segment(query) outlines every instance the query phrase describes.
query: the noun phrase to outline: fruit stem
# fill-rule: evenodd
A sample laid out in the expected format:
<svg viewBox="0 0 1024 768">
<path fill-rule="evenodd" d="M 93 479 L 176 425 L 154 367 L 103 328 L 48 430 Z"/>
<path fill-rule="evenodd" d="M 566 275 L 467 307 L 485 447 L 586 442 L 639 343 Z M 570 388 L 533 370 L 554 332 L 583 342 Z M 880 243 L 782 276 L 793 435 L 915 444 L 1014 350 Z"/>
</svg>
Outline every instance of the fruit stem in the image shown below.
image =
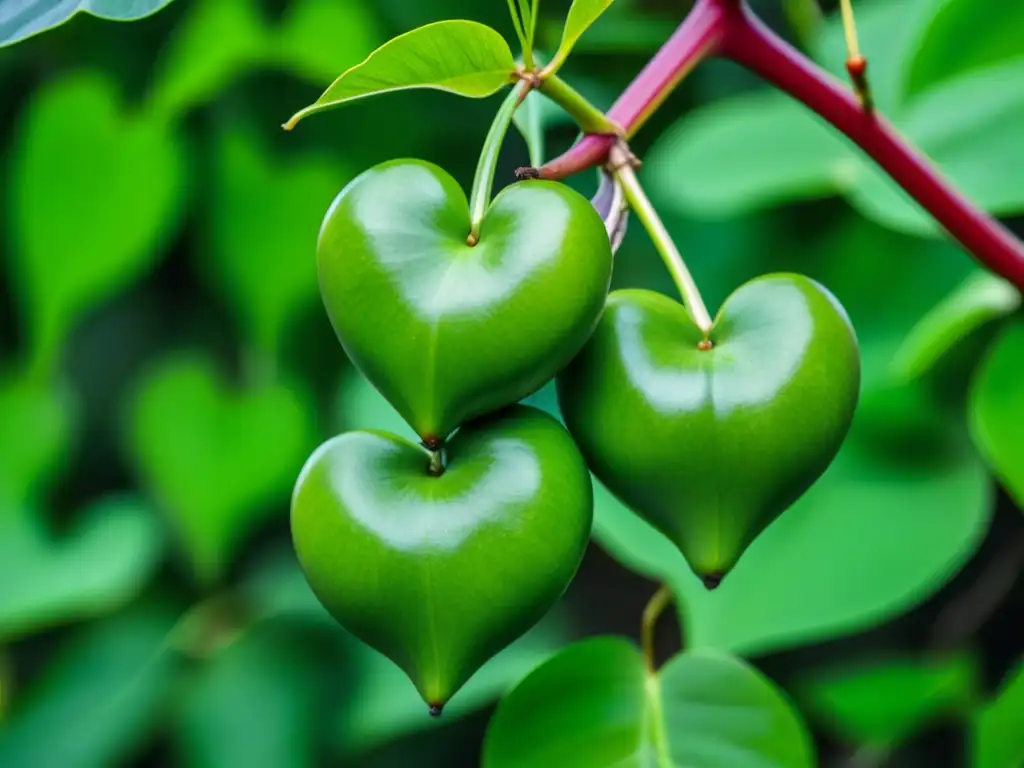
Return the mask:
<svg viewBox="0 0 1024 768">
<path fill-rule="evenodd" d="M 579 126 L 584 133 L 589 134 L 625 136 L 624 129 L 590 102 L 561 78 L 554 74 L 546 75 L 542 73 L 538 77 L 539 83 L 538 90 L 564 110 Z"/>
<path fill-rule="evenodd" d="M 479 241 L 481 225 L 490 201 L 499 153 L 505 137 L 511 124 L 515 110 L 533 87 L 533 82 L 528 79 L 521 79 L 511 90 L 497 112 L 485 140 L 477 166 L 469 203 L 471 227 L 467 240 L 468 245 L 473 246 Z"/>
<path fill-rule="evenodd" d="M 439 477 L 444 474 L 445 468 L 444 464 L 443 447 L 442 449 L 434 450 L 427 449 L 429 457 L 428 474 L 434 477 Z"/>
<path fill-rule="evenodd" d="M 671 237 L 646 195 L 637 177 L 633 167 L 636 160 L 621 142 L 610 153 L 610 171 L 618 178 L 630 207 L 647 230 L 680 293 L 689 315 L 706 340 L 713 326 L 713 321 L 709 314 L 694 280 Z"/>
<path fill-rule="evenodd" d="M 657 668 L 655 654 L 655 631 L 658 620 L 673 598 L 671 590 L 663 584 L 648 602 L 642 614 L 641 633 L 641 646 L 645 663 L 649 672 L 655 672 Z"/>
</svg>

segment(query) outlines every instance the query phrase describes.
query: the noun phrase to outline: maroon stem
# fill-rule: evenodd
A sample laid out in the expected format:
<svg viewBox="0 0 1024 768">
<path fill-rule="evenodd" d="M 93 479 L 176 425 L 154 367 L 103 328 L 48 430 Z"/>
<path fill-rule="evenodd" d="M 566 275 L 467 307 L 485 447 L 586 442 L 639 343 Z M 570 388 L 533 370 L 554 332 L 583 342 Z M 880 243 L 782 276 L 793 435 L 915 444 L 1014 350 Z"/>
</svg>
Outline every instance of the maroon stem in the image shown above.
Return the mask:
<svg viewBox="0 0 1024 768">
<path fill-rule="evenodd" d="M 863 150 L 987 268 L 1024 290 L 1024 245 L 1003 226 L 962 195 L 922 154 L 912 147 L 882 116 L 864 111 L 855 94 L 778 37 L 751 12 L 744 0 L 699 0 L 684 22 L 614 104 L 607 115 L 624 128 L 628 137 L 634 134 L 688 72 L 709 55 L 720 55 L 735 60 L 801 102 L 839 129 Z M 587 135 L 567 152 L 538 169 L 542 178 L 559 179 L 606 163 L 616 137 Z"/>
<path fill-rule="evenodd" d="M 863 150 L 924 208 L 958 241 L 984 265 L 1020 288 L 1024 288 L 1024 245 L 999 223 L 966 198 L 919 152 L 910 145 L 888 121 L 874 113 L 865 112 L 855 95 L 772 32 L 743 4 L 727 14 L 720 50 L 721 55 L 733 59 L 800 101 L 839 129 Z"/>
<path fill-rule="evenodd" d="M 722 36 L 726 11 L 720 0 L 698 0 L 689 15 L 654 57 L 648 63 L 616 101 L 607 114 L 625 130 L 627 137 L 633 136 L 687 74 L 702 60 L 713 54 Z M 608 154 L 618 137 L 592 134 L 586 136 L 564 154 L 538 168 L 541 179 L 561 179 L 607 162 Z"/>
</svg>

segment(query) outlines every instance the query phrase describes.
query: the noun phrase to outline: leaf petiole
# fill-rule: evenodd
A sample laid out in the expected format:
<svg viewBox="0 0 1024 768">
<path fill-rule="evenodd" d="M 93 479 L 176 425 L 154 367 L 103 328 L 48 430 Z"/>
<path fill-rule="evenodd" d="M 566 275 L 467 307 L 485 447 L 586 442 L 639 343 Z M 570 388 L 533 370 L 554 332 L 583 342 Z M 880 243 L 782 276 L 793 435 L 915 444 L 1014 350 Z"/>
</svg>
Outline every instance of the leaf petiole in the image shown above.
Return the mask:
<svg viewBox="0 0 1024 768">
<path fill-rule="evenodd" d="M 522 49 L 524 64 L 527 70 L 531 70 L 535 67 L 532 53 L 532 41 L 527 35 L 527 29 L 524 25 L 523 0 L 507 0 L 508 9 L 512 20 L 516 35 Z"/>
<path fill-rule="evenodd" d="M 470 216 L 471 226 L 467 241 L 468 245 L 473 246 L 479 241 L 481 224 L 490 202 L 497 162 L 501 147 L 510 126 L 516 109 L 532 88 L 531 81 L 521 79 L 511 90 L 498 110 L 486 137 L 477 166 L 470 198 Z"/>
</svg>

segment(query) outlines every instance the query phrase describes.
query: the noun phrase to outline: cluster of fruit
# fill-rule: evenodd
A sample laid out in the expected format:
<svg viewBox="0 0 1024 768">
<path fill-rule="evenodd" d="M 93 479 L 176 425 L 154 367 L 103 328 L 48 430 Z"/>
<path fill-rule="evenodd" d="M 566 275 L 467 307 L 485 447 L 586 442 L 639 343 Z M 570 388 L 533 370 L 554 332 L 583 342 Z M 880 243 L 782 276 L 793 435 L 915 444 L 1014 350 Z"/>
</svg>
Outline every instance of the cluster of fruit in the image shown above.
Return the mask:
<svg viewBox="0 0 1024 768">
<path fill-rule="evenodd" d="M 809 487 L 832 461 L 850 425 L 859 394 L 860 362 L 855 334 L 841 306 L 826 289 L 804 276 L 776 274 L 757 278 L 732 294 L 707 333 L 699 329 L 682 304 L 655 292 L 610 289 L 613 255 L 604 223 L 587 199 L 558 181 L 526 180 L 506 188 L 489 204 L 476 232 L 465 193 L 446 171 L 422 161 L 398 160 L 367 170 L 340 192 L 324 219 L 317 246 L 321 293 L 333 327 L 350 360 L 420 436 L 420 445 L 383 432 L 355 431 L 332 438 L 315 451 L 300 474 L 292 501 L 292 530 L 298 557 L 313 591 L 341 624 L 403 668 L 435 715 L 483 663 L 534 625 L 564 593 L 584 556 L 593 517 L 592 473 L 628 506 L 670 538 L 709 588 L 714 588 L 756 536 Z M 555 377 L 564 425 L 547 413 L 518 403 Z"/>
</svg>

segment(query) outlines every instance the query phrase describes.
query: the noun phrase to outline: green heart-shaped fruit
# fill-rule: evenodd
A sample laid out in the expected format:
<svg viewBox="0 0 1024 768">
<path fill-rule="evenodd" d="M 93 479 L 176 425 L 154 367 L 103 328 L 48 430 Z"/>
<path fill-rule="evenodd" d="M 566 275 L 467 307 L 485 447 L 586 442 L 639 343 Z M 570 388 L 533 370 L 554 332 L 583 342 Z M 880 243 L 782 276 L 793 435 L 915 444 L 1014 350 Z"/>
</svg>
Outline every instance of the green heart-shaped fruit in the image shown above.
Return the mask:
<svg viewBox="0 0 1024 768">
<path fill-rule="evenodd" d="M 577 358 L 558 376 L 559 403 L 567 425 L 596 476 L 614 495 L 671 539 L 707 586 L 714 588 L 753 540 L 815 482 L 833 460 L 849 429 L 860 391 L 860 355 L 853 328 L 838 301 L 822 286 L 801 275 L 779 274 L 760 277 L 739 288 L 723 305 L 707 342 L 682 305 L 660 294 L 639 289 L 612 292 L 600 324 Z"/>
<path fill-rule="evenodd" d="M 381 431 L 348 432 L 326 442 L 311 456 L 298 479 L 292 502 L 292 532 L 297 555 L 314 593 L 344 627 L 402 667 L 435 714 L 482 664 L 533 626 L 563 594 L 580 564 L 591 530 L 593 503 L 590 473 L 569 434 L 555 419 L 532 407 L 516 406 L 461 428 L 447 446 L 447 465 L 440 477 L 429 474 L 430 454 L 420 446 Z"/>
<path fill-rule="evenodd" d="M 318 242 L 319 279 L 325 307 L 342 346 L 354 364 L 388 400 L 428 445 L 440 444 L 459 424 L 521 400 L 550 380 L 579 350 L 599 320 L 609 286 L 613 255 L 603 223 L 587 199 L 563 184 L 528 180 L 506 188 L 493 200 L 482 222 L 478 243 L 469 246 L 470 218 L 466 194 L 445 170 L 417 160 L 390 161 L 364 172 L 341 191 L 325 217 Z"/>
</svg>

